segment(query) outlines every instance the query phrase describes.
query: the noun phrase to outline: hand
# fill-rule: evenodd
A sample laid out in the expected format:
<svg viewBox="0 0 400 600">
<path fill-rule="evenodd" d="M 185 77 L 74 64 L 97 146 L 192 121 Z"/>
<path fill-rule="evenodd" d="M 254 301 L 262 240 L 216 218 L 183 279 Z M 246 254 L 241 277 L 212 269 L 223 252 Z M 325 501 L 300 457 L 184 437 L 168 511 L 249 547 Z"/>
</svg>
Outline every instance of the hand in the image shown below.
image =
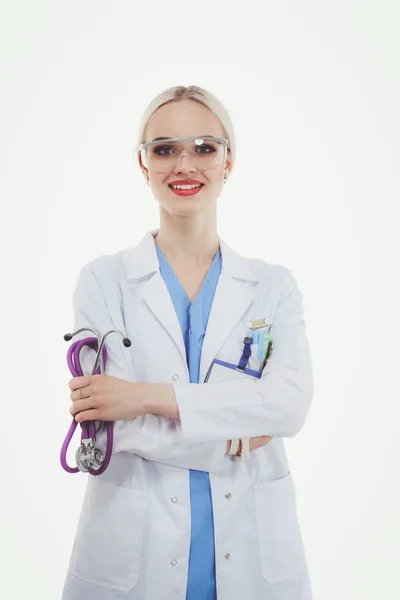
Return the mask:
<svg viewBox="0 0 400 600">
<path fill-rule="evenodd" d="M 250 438 L 249 443 L 249 450 L 251 451 L 257 449 L 266 445 L 272 438 L 271 436 L 256 436 L 258 437 L 254 437 Z M 228 454 L 230 449 L 232 439 L 227 442 L 226 450 L 226 454 Z M 241 442 L 239 442 L 239 445 L 237 454 L 240 454 L 241 450 Z"/>
<path fill-rule="evenodd" d="M 76 421 L 80 423 L 88 420 L 111 421 L 132 419 L 145 413 L 143 403 L 143 389 L 141 384 L 134 383 L 105 374 L 75 377 L 69 381 L 68 385 L 72 391 L 70 396 L 73 403 L 69 412 L 74 416 Z M 79 388 L 83 388 L 84 399 L 80 399 Z"/>
<path fill-rule="evenodd" d="M 249 447 L 250 451 L 257 449 L 264 446 L 270 442 L 273 438 L 270 436 L 265 435 L 263 436 L 259 436 L 251 438 L 250 437 Z"/>
</svg>

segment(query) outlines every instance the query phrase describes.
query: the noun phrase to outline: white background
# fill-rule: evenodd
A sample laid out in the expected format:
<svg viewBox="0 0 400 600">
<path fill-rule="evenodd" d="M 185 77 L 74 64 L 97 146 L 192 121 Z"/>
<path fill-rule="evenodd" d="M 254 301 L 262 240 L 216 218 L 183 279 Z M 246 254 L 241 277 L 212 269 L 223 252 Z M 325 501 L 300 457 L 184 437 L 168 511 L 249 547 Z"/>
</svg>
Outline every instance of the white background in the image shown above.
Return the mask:
<svg viewBox="0 0 400 600">
<path fill-rule="evenodd" d="M 59 465 L 59 450 L 70 423 L 66 333 L 72 329 L 72 292 L 80 266 L 95 257 L 137 244 L 148 230 L 158 226 L 158 207 L 133 158 L 138 122 L 149 100 L 170 86 L 197 84 L 210 90 L 226 104 L 234 123 L 238 146 L 237 165 L 219 200 L 218 233 L 238 252 L 292 268 L 304 297 L 305 316 L 315 371 L 315 397 L 304 429 L 286 442 L 297 491 L 299 513 L 315 600 L 395 599 L 400 597 L 398 566 L 400 542 L 399 493 L 399 280 L 398 276 L 399 170 L 399 9 L 396 1 L 338 0 L 202 2 L 9 1 L 0 2 L 1 89 L 1 252 L 2 352 L 1 395 L 2 480 L 1 491 L 1 597 L 9 599 L 60 598 L 87 476 L 66 474 Z"/>
</svg>

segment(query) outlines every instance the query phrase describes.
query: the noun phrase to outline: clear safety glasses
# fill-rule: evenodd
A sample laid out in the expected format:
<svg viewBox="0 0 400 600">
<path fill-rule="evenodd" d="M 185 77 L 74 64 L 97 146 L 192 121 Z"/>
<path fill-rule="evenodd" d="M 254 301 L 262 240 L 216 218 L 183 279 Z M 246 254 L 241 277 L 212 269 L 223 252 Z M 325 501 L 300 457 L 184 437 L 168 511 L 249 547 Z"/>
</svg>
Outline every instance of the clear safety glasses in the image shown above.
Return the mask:
<svg viewBox="0 0 400 600">
<path fill-rule="evenodd" d="M 164 173 L 172 172 L 180 162 L 183 156 L 187 157 L 192 165 L 196 170 L 203 171 L 212 169 L 224 163 L 227 157 L 228 146 L 229 142 L 227 138 L 221 138 L 210 136 L 202 137 L 160 138 L 151 142 L 141 144 L 136 148 L 140 154 L 143 165 L 150 171 Z"/>
</svg>

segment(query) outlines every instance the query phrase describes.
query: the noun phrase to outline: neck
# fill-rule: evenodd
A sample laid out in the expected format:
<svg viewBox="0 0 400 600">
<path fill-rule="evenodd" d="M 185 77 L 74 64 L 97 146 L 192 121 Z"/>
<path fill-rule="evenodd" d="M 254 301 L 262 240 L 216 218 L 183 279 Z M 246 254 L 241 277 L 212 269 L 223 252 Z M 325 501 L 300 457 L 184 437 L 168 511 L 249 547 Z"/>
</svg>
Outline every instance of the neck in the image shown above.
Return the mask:
<svg viewBox="0 0 400 600">
<path fill-rule="evenodd" d="M 219 238 L 215 227 L 210 226 L 209 222 L 202 225 L 198 223 L 180 225 L 175 223 L 165 223 L 161 222 L 156 239 L 157 244 L 166 257 L 168 261 L 189 269 L 193 269 L 205 266 L 209 266 L 213 260 L 219 248 Z"/>
</svg>

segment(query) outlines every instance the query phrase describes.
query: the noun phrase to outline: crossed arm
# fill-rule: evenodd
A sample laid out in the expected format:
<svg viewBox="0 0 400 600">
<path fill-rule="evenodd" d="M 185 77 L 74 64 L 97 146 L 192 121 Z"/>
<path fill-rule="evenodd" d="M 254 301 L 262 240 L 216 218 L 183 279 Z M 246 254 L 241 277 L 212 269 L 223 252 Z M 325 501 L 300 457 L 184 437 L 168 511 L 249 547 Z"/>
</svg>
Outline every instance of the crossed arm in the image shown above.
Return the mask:
<svg viewBox="0 0 400 600">
<path fill-rule="evenodd" d="M 69 382 L 72 404 L 70 409 L 71 413 L 79 423 L 91 420 L 98 421 L 111 421 L 131 420 L 146 414 L 157 415 L 161 417 L 180 420 L 179 408 L 177 404 L 173 384 L 146 383 L 142 385 L 108 375 L 101 375 L 73 377 Z M 272 438 L 268 436 L 258 436 L 250 439 L 250 451 L 267 444 Z M 227 440 L 225 454 L 229 453 L 232 440 Z M 241 439 L 236 454 L 239 457 L 241 450 Z"/>
</svg>

